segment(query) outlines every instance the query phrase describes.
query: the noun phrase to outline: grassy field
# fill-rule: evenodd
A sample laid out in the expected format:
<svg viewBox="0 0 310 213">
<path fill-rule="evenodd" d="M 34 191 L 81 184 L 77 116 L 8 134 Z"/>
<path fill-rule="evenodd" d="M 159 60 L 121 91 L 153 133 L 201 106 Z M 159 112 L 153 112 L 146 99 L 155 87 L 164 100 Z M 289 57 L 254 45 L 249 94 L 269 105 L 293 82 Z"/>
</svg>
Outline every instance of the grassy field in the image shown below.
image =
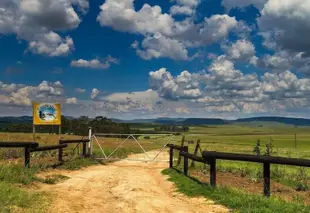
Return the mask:
<svg viewBox="0 0 310 213">
<path fill-rule="evenodd" d="M 310 159 L 310 127 L 296 127 L 288 125 L 268 124 L 255 124 L 247 125 L 241 125 L 203 126 L 191 127 L 189 132 L 185 135 L 185 145 L 189 146 L 189 151 L 193 154 L 197 139 L 199 139 L 202 150 L 239 153 L 255 154 L 253 151 L 258 139 L 260 141 L 260 152 L 263 156 L 266 151 L 266 145 L 270 140 L 273 146 L 271 155 L 276 156 Z M 301 167 L 278 165 L 271 165 L 272 188 L 272 196 L 290 200 L 296 199 L 296 196 L 306 204 L 310 205 L 309 193 L 310 179 L 310 169 Z M 239 190 L 241 187 L 244 192 L 252 192 L 261 196 L 263 187 L 262 182 L 263 169 L 262 164 L 232 161 L 217 160 L 217 170 L 219 171 L 218 180 L 219 185 Z M 201 164 L 196 163 L 196 169 L 190 169 L 190 175 L 208 183 L 208 168 Z M 182 136 L 176 136 L 178 143 L 179 145 Z M 195 144 L 187 143 L 194 140 Z M 295 133 L 296 135 L 296 147 L 295 144 Z"/>
<path fill-rule="evenodd" d="M 195 143 L 199 138 L 202 150 L 240 153 L 255 154 L 253 151 L 258 140 L 260 140 L 260 151 L 263 155 L 266 150 L 266 145 L 271 141 L 273 146 L 272 155 L 277 156 L 301 158 L 310 159 L 310 127 L 298 127 L 273 123 L 245 123 L 240 125 L 200 126 L 196 126 L 190 127 L 190 131 L 185 134 L 185 145 L 189 145 L 189 150 L 192 154 L 195 147 Z M 217 164 L 219 186 L 228 187 L 233 190 L 240 188 L 240 184 L 244 185 L 240 193 L 262 194 L 262 165 L 256 163 L 252 163 L 225 161 L 218 161 Z M 289 200 L 296 200 L 300 203 L 310 204 L 310 194 L 308 188 L 310 185 L 310 169 L 287 166 L 281 166 L 271 165 L 272 189 L 283 190 L 282 185 L 288 188 L 281 192 L 275 191 L 272 192 L 272 197 L 287 198 L 286 194 L 290 194 Z M 9 193 L 10 197 L 8 204 L 6 200 L 0 200 L 0 206 L 7 205 L 0 212 L 11 212 L 10 208 L 27 208 L 33 204 L 32 200 L 38 196 L 43 198 L 47 197 L 28 192 L 19 187 L 19 184 L 29 184 L 34 181 L 57 182 L 56 177 L 51 177 L 50 180 L 35 180 L 34 176 L 22 170 L 16 176 L 24 177 L 17 181 L 11 181 L 2 174 L 8 173 L 3 168 L 0 172 L 0 198 Z M 111 155 L 112 158 L 123 158 L 133 153 L 141 153 L 143 151 L 134 138 L 130 138 L 122 145 L 125 138 L 97 137 L 97 141 L 94 141 L 93 153 L 98 157 L 103 157 L 102 149 L 107 156 Z M 19 149 L 0 149 L 1 164 L 6 166 L 10 161 L 10 167 L 19 166 L 21 169 L 23 151 Z M 31 159 L 31 164 L 42 169 L 42 166 L 57 164 L 57 151 L 49 151 L 34 153 Z M 157 136 L 145 137 L 143 135 L 137 138 L 143 148 L 147 151 L 154 149 L 159 149 L 170 139 L 169 136 Z M 33 141 L 33 134 L 13 133 L 0 133 L 0 141 Z M 208 182 L 208 168 L 201 164 L 196 163 L 196 168 L 189 170 L 192 176 L 204 181 Z M 58 143 L 58 136 L 47 134 L 37 134 L 35 140 L 42 145 Z M 90 165 L 94 162 L 83 162 L 76 160 L 71 163 L 63 165 L 63 169 L 78 169 L 82 166 Z M 260 204 L 264 206 L 275 205 L 279 205 L 275 209 L 282 205 L 281 201 L 277 201 L 273 200 L 274 204 L 271 204 L 266 201 L 257 198 L 253 194 L 253 204 L 258 199 Z M 170 142 L 176 144 L 181 144 L 182 135 L 175 135 Z M 66 159 L 70 159 L 75 145 L 71 145 L 66 150 L 67 155 Z M 61 135 L 62 139 L 81 139 L 81 136 Z M 237 192 L 227 192 L 225 191 L 219 191 L 227 194 L 227 196 L 239 196 Z M 233 207 L 234 201 L 220 201 L 226 205 Z M 146 128 L 149 132 L 153 127 L 148 125 L 140 129 Z M 123 146 L 115 152 L 116 147 Z M 233 183 L 228 177 L 236 180 Z M 210 198 L 221 199 L 215 196 Z M 194 140 L 194 144 L 188 143 Z M 27 176 L 18 175 L 21 173 Z M 297 208 L 304 208 L 300 206 Z"/>
</svg>

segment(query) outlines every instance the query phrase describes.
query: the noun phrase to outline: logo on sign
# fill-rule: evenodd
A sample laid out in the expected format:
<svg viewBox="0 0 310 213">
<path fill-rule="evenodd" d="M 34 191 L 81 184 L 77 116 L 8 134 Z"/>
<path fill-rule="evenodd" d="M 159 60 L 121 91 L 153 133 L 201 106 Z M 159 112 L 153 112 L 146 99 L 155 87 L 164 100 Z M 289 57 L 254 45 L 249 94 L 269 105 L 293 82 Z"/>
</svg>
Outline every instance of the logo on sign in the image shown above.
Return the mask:
<svg viewBox="0 0 310 213">
<path fill-rule="evenodd" d="M 44 104 L 40 106 L 38 110 L 39 112 L 38 111 L 39 115 L 39 118 L 44 121 L 50 121 L 57 120 L 57 110 L 54 105 L 48 104 Z"/>
</svg>

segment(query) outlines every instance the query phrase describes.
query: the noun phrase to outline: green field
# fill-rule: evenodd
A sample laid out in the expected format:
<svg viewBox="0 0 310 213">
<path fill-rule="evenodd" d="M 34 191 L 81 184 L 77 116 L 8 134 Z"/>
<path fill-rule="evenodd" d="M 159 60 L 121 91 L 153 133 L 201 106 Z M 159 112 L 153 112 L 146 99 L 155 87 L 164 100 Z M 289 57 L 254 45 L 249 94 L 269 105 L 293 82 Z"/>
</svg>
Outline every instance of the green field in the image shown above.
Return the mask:
<svg viewBox="0 0 310 213">
<path fill-rule="evenodd" d="M 287 125 L 282 125 L 271 123 L 257 124 L 252 124 L 236 125 L 206 126 L 199 126 L 191 127 L 189 132 L 185 134 L 185 141 L 184 145 L 189 146 L 189 152 L 193 153 L 195 148 L 196 142 L 199 138 L 202 150 L 211 151 L 239 153 L 254 154 L 254 148 L 258 140 L 260 140 L 260 154 L 264 155 L 266 151 L 266 145 L 270 140 L 273 147 L 271 155 L 276 156 L 310 159 L 310 127 L 298 127 Z M 294 194 L 298 195 L 306 204 L 310 204 L 309 196 L 310 172 L 310 168 L 305 168 L 293 166 L 277 165 L 271 165 L 271 169 L 272 185 L 280 184 L 280 187 L 290 187 L 292 194 L 284 197 L 282 192 L 272 192 L 273 196 L 284 198 L 292 201 Z M 234 174 L 230 178 L 234 178 L 242 184 L 243 179 L 241 177 L 247 177 L 255 186 L 255 183 L 262 183 L 263 168 L 261 164 L 248 162 L 217 160 L 217 170 L 224 175 Z M 189 171 L 194 177 L 208 181 L 208 168 L 205 168 L 203 164 L 196 163 L 196 168 Z M 182 136 L 176 136 L 174 144 L 181 145 Z M 224 179 L 224 182 L 225 186 L 235 185 Z M 194 141 L 194 144 L 187 142 Z M 182 170 L 182 163 L 179 169 Z M 221 180 L 221 176 L 218 176 L 219 180 Z M 259 188 L 258 193 L 262 193 Z M 237 186 L 231 186 L 238 188 L 238 183 Z M 257 192 L 257 188 L 253 191 Z"/>
<path fill-rule="evenodd" d="M 278 156 L 310 159 L 310 127 L 304 127 L 271 123 L 262 123 L 254 122 L 237 125 L 223 125 L 191 126 L 189 132 L 183 133 L 185 137 L 184 145 L 189 146 L 189 152 L 194 153 L 196 142 L 199 139 L 202 150 L 239 153 L 255 154 L 253 151 L 258 140 L 260 140 L 260 152 L 262 156 L 266 151 L 266 146 L 270 141 L 273 147 L 271 155 Z M 15 185 L 18 183 L 40 181 L 54 182 L 54 179 L 48 180 L 37 180 L 30 171 L 19 170 L 14 166 L 23 164 L 22 158 L 20 158 L 23 154 L 22 150 L 10 149 L 0 149 L 0 155 L 2 159 L 0 165 L 12 165 L 8 167 L 0 167 L 4 171 L 0 171 L 0 182 L 3 186 L 0 195 L 10 194 L 12 198 L 9 203 L 5 204 L 7 210 L 3 212 L 9 212 L 9 206 L 14 205 L 18 208 L 27 208 L 34 203 L 28 201 L 39 195 L 24 191 Z M 310 194 L 309 190 L 310 182 L 310 169 L 291 166 L 283 166 L 271 165 L 272 189 L 275 188 L 287 187 L 288 192 L 273 191 L 271 196 L 291 201 L 298 200 L 298 203 L 310 204 Z M 228 187 L 232 189 L 238 189 L 241 183 L 250 189 L 243 188 L 244 193 L 262 194 L 262 165 L 256 163 L 252 163 L 218 160 L 217 165 L 219 187 Z M 98 142 L 108 156 L 126 138 L 98 137 L 98 141 L 94 145 L 94 154 L 99 157 L 103 157 Z M 168 140 L 168 136 L 155 136 L 146 137 L 143 135 L 136 137 L 147 152 L 148 151 L 161 148 Z M 36 167 L 39 166 L 52 165 L 57 163 L 55 150 L 50 152 L 34 153 L 30 163 Z M 140 153 L 143 151 L 132 137 L 118 151 L 114 153 L 115 157 L 123 158 L 133 153 Z M 33 141 L 32 134 L 18 133 L 0 133 L 0 141 Z M 196 163 L 196 167 L 190 170 L 190 175 L 197 178 L 202 181 L 208 182 L 208 167 L 202 164 Z M 37 134 L 36 139 L 41 145 L 50 144 L 57 144 L 58 135 L 42 134 Z M 7 173 L 5 170 L 12 168 L 16 168 L 18 172 L 23 174 L 22 179 L 12 183 L 10 176 L 2 175 Z M 88 162 L 73 161 L 74 162 L 65 165 L 63 169 L 79 169 L 81 165 L 87 166 Z M 180 146 L 183 135 L 176 134 L 170 142 Z M 153 130 L 152 124 L 140 125 L 140 132 Z M 81 136 L 62 135 L 62 139 L 81 139 Z M 66 152 L 70 154 L 75 147 L 74 145 L 70 145 Z M 226 175 L 232 178 L 235 182 L 224 178 Z M 182 170 L 182 161 L 179 169 Z M 26 197 L 24 203 L 22 197 Z M 0 204 L 6 200 L 0 200 Z M 70 159 L 70 155 L 65 159 Z M 261 201 L 263 206 L 265 201 Z"/>
</svg>

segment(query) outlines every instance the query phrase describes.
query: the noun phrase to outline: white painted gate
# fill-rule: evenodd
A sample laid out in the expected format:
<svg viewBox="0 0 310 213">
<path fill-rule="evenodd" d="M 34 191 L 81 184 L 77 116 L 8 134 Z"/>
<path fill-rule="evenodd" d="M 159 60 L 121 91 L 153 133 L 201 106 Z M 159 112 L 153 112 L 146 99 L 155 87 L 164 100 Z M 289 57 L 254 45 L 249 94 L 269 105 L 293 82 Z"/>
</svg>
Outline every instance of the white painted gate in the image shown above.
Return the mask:
<svg viewBox="0 0 310 213">
<path fill-rule="evenodd" d="M 108 160 L 115 160 L 124 159 L 129 160 L 150 162 L 153 161 L 169 161 L 169 154 L 166 145 L 175 141 L 176 136 L 173 134 L 123 134 L 101 133 L 92 134 L 91 141 L 93 153 L 96 157 L 96 158 Z"/>
</svg>

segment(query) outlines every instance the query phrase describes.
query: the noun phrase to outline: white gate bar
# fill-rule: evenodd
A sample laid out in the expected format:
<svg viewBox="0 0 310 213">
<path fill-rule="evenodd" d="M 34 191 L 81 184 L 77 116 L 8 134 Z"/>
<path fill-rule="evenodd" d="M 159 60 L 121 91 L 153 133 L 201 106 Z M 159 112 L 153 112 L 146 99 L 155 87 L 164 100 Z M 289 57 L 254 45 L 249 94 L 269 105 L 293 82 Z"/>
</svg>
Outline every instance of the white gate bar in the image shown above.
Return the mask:
<svg viewBox="0 0 310 213">
<path fill-rule="evenodd" d="M 159 153 L 151 160 L 153 161 L 158 157 L 161 152 L 165 149 L 167 144 L 174 138 L 174 136 L 173 134 L 170 138 L 160 150 Z"/>
<path fill-rule="evenodd" d="M 108 157 L 109 158 L 115 151 L 123 146 L 123 144 L 132 136 L 129 135 L 126 139 L 113 150 Z"/>
<path fill-rule="evenodd" d="M 93 137 L 98 145 L 102 152 L 105 157 L 106 160 L 107 158 L 107 157 L 105 153 L 97 139 L 95 135 L 93 135 Z"/>
<path fill-rule="evenodd" d="M 98 137 L 103 136 L 127 136 L 134 135 L 132 136 L 137 135 L 143 135 L 147 136 L 160 135 L 167 135 L 171 136 L 172 135 L 176 135 L 174 134 L 168 133 L 164 133 L 148 134 L 142 134 L 144 133 L 138 134 L 125 134 L 109 133 L 96 133 L 93 135 L 100 136 Z"/>
<path fill-rule="evenodd" d="M 150 160 L 152 160 L 150 157 L 141 145 L 136 138 L 132 135 L 133 138 L 144 152 L 149 159 Z"/>
</svg>

